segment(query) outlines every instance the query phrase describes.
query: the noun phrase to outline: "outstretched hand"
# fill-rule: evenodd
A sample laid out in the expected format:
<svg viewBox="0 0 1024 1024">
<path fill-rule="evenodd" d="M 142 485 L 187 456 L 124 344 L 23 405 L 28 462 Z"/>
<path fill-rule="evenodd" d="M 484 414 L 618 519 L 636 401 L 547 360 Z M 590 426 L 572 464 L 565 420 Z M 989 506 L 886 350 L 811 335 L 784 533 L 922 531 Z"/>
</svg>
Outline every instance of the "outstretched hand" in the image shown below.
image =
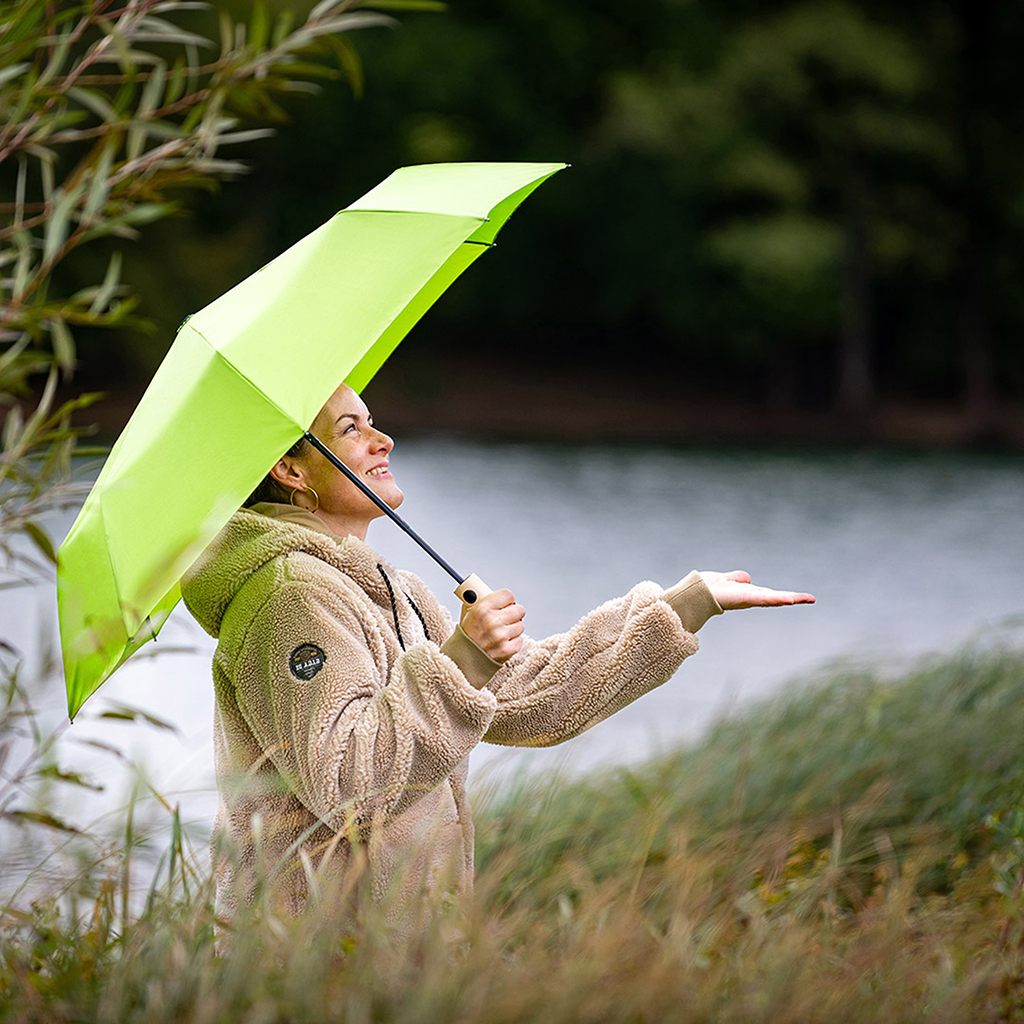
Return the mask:
<svg viewBox="0 0 1024 1024">
<path fill-rule="evenodd" d="M 503 662 L 519 651 L 523 642 L 525 608 L 517 603 L 511 591 L 506 588 L 490 592 L 471 606 L 464 606 L 460 624 L 464 633 L 472 640 L 474 644 L 494 661 Z"/>
<path fill-rule="evenodd" d="M 728 572 L 700 571 L 700 575 L 724 611 L 756 607 L 769 607 L 809 603 L 815 603 L 815 597 L 808 593 L 776 590 L 751 584 L 751 576 L 746 571 L 737 570 Z"/>
</svg>

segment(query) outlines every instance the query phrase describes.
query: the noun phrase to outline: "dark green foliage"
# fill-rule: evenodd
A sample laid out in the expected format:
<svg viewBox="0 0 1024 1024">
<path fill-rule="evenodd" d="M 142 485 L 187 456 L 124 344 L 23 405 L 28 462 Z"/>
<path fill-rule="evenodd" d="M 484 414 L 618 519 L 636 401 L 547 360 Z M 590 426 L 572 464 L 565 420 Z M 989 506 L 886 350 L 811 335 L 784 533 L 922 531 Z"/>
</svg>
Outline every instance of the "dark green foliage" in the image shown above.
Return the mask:
<svg viewBox="0 0 1024 1024">
<path fill-rule="evenodd" d="M 485 5 L 454 2 L 447 13 L 409 17 L 400 31 L 362 36 L 370 86 L 362 100 L 336 88 L 298 114 L 297 135 L 271 146 L 255 177 L 228 202 L 207 203 L 197 231 L 222 233 L 244 220 L 258 237 L 252 267 L 289 244 L 401 164 L 439 160 L 567 159 L 574 165 L 504 234 L 498 250 L 442 300 L 411 341 L 425 352 L 507 353 L 556 373 L 593 361 L 595 341 L 644 345 L 651 366 L 697 396 L 706 385 L 790 407 L 823 408 L 842 400 L 863 412 L 879 394 L 974 401 L 981 412 L 997 397 L 1021 396 L 1020 322 L 1024 312 L 1013 283 L 1021 274 L 1020 168 L 1024 134 L 1016 91 L 1016 47 L 1021 15 L 1013 5 L 919 4 L 892 6 L 824 0 L 733 5 L 650 0 L 631 4 L 499 1 Z"/>
</svg>

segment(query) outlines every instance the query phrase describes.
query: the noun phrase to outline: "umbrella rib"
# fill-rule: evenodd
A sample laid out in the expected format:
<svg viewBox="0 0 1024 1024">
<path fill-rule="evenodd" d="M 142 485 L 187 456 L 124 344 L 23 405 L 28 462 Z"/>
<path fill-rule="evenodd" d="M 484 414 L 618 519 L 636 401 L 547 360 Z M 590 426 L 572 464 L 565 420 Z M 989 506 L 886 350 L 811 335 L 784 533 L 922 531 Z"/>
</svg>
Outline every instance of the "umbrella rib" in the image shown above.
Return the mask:
<svg viewBox="0 0 1024 1024">
<path fill-rule="evenodd" d="M 468 578 L 457 571 L 421 537 L 392 509 L 345 465 L 322 441 L 309 431 L 304 431 L 304 437 L 386 515 L 426 552 L 443 569 L 460 585 Z"/>
</svg>

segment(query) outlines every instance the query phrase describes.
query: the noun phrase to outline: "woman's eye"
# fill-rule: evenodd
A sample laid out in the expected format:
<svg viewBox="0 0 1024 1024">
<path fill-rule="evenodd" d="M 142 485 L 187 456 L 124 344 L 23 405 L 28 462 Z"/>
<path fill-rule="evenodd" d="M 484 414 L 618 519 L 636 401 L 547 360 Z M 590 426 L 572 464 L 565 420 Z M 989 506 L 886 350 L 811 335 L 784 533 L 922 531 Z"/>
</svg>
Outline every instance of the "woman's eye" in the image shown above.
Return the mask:
<svg viewBox="0 0 1024 1024">
<path fill-rule="evenodd" d="M 351 423 L 343 430 L 343 434 L 346 434 L 357 429 L 355 425 Z"/>
</svg>

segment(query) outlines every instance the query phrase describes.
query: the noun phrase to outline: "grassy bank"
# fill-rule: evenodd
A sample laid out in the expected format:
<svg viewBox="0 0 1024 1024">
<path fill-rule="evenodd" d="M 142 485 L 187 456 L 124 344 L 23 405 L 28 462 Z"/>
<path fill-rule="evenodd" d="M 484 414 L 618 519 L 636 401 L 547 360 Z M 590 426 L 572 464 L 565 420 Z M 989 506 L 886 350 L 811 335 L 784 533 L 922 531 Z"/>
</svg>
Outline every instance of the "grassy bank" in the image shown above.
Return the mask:
<svg viewBox="0 0 1024 1024">
<path fill-rule="evenodd" d="M 3 916 L 0 1019 L 51 1021 L 480 1021 L 765 1022 L 1024 1021 L 1024 652 L 975 651 L 918 667 L 902 679 L 883 682 L 867 671 L 837 671 L 819 684 L 718 726 L 702 743 L 656 763 L 573 782 L 529 783 L 478 806 L 478 893 L 464 926 L 469 939 L 454 952 L 431 935 L 399 965 L 391 954 L 386 928 L 371 920 L 347 936 L 339 959 L 336 938 L 315 925 L 268 919 L 237 934 L 231 956 L 216 957 L 204 853 L 194 858 L 176 831 L 157 887 L 135 912 L 121 885 L 132 842 L 64 881 L 64 896 L 42 891 L 31 906 L 7 907 Z"/>
</svg>

